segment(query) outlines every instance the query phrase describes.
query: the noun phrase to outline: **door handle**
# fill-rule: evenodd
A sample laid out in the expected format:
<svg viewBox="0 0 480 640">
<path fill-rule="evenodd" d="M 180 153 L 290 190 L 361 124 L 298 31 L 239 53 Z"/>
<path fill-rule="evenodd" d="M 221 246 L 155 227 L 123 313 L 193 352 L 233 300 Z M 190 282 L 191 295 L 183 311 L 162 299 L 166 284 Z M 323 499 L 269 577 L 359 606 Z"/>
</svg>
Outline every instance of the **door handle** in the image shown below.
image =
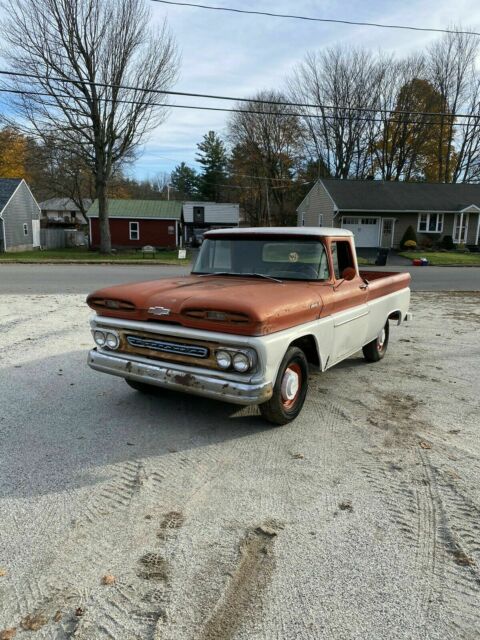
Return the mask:
<svg viewBox="0 0 480 640">
<path fill-rule="evenodd" d="M 359 288 L 363 290 L 366 290 L 368 288 L 368 284 L 361 284 L 363 285 L 359 285 Z"/>
</svg>

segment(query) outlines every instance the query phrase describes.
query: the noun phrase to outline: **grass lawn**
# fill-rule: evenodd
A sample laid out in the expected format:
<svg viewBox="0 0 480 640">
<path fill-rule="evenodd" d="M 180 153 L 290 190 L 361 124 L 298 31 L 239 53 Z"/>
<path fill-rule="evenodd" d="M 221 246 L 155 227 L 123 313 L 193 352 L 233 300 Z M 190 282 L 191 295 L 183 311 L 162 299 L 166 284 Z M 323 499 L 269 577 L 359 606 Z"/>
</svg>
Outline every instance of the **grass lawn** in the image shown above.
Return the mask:
<svg viewBox="0 0 480 640">
<path fill-rule="evenodd" d="M 414 252 L 403 252 L 398 255 L 412 260 L 418 258 L 424 257 L 428 259 L 429 263 L 434 266 L 480 266 L 480 253 L 437 252 L 423 252 L 418 251 Z"/>
<path fill-rule="evenodd" d="M 105 262 L 110 263 L 135 262 L 146 263 L 179 265 L 181 264 L 188 265 L 191 258 L 187 252 L 187 260 L 178 260 L 178 251 L 157 251 L 155 258 L 149 257 L 142 258 L 142 252 L 129 251 L 116 253 L 109 255 L 102 255 L 95 251 L 91 251 L 81 248 L 75 248 L 71 249 L 37 250 L 18 252 L 8 252 L 0 253 L 0 262 L 36 263 L 53 262 L 51 263 L 72 262 Z"/>
</svg>

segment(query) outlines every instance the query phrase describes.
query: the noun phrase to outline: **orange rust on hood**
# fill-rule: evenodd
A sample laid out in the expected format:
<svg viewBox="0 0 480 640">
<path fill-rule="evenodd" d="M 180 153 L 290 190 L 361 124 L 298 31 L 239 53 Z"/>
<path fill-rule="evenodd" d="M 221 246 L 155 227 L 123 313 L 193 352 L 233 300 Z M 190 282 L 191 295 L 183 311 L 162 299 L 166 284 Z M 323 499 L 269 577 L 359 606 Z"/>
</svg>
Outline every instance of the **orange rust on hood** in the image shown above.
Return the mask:
<svg viewBox="0 0 480 640">
<path fill-rule="evenodd" d="M 362 272 L 350 281 L 317 282 L 313 281 L 290 281 L 274 282 L 252 277 L 230 276 L 201 276 L 197 275 L 114 286 L 99 290 L 88 296 L 87 302 L 100 316 L 130 320 L 178 324 L 189 328 L 243 335 L 265 335 L 311 321 L 408 287 L 410 280 L 409 273 Z M 123 308 L 116 309 L 101 303 L 97 304 L 99 300 L 121 300 Z M 225 320 L 213 313 L 213 318 L 208 318 L 208 313 L 198 314 L 199 310 L 220 312 L 226 314 Z M 162 308 L 167 315 L 158 316 L 148 311 L 153 307 Z M 371 279 L 366 289 L 363 278 Z M 364 298 L 358 297 L 364 288 Z"/>
<path fill-rule="evenodd" d="M 87 302 L 100 316 L 140 321 L 155 321 L 180 324 L 191 328 L 232 333 L 239 335 L 261 335 L 319 318 L 322 307 L 321 292 L 322 287 L 317 283 L 290 281 L 275 283 L 258 279 L 233 276 L 192 276 L 114 286 L 99 290 L 88 296 Z M 201 310 L 231 314 L 233 318 L 231 322 L 188 315 L 189 311 Z M 99 300 L 120 300 L 132 303 L 136 309 L 127 311 L 94 304 Z M 162 307 L 170 310 L 168 315 L 156 316 L 148 311 L 153 307 Z M 234 321 L 237 316 L 241 316 L 241 321 Z"/>
</svg>

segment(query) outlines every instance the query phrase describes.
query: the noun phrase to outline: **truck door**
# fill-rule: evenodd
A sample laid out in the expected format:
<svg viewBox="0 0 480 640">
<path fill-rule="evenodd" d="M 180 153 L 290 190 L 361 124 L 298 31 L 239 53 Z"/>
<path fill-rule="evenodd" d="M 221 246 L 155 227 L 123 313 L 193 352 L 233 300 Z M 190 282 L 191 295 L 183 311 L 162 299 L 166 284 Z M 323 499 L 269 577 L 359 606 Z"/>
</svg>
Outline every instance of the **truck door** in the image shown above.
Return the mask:
<svg viewBox="0 0 480 640">
<path fill-rule="evenodd" d="M 352 244 L 346 239 L 334 240 L 330 243 L 332 263 L 334 278 L 333 307 L 334 339 L 332 359 L 332 364 L 357 351 L 364 345 L 368 331 L 369 311 L 367 303 L 367 291 L 364 281 L 358 274 L 354 260 Z M 344 279 L 345 269 L 354 269 L 356 275 L 350 280 Z"/>
</svg>

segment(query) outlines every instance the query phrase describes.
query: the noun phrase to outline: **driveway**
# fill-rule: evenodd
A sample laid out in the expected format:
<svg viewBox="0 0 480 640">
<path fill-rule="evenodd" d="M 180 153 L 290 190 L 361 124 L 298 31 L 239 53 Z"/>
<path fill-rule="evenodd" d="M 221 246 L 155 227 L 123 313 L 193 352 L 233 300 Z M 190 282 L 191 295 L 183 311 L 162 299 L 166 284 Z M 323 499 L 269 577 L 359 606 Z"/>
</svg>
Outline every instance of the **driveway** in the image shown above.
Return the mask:
<svg viewBox="0 0 480 640">
<path fill-rule="evenodd" d="M 480 483 L 480 442 L 478 435 L 479 342 L 479 294 L 413 293 L 414 323 L 392 328 L 388 356 L 378 364 L 365 363 L 359 354 L 322 375 L 312 375 L 308 398 L 301 416 L 289 426 L 273 428 L 262 421 L 256 411 L 164 391 L 144 397 L 118 379 L 93 372 L 86 367 L 86 352 L 92 343 L 82 294 L 36 294 L 3 295 L 0 307 L 0 629 L 17 628 L 17 637 L 50 640 L 253 640 L 355 640 L 433 640 L 477 638 L 480 625 Z M 71 287 L 80 286 L 73 271 Z"/>
<path fill-rule="evenodd" d="M 137 266 L 127 265 L 25 265 L 0 264 L 0 294 L 31 293 L 46 294 L 79 293 L 85 294 L 103 286 L 127 282 L 151 280 L 158 278 L 175 277 L 189 274 L 190 267 L 143 265 Z M 412 290 L 417 291 L 480 291 L 480 267 L 405 267 L 388 265 L 385 267 L 364 266 L 364 270 L 393 271 L 409 271 L 412 275 Z"/>
</svg>

